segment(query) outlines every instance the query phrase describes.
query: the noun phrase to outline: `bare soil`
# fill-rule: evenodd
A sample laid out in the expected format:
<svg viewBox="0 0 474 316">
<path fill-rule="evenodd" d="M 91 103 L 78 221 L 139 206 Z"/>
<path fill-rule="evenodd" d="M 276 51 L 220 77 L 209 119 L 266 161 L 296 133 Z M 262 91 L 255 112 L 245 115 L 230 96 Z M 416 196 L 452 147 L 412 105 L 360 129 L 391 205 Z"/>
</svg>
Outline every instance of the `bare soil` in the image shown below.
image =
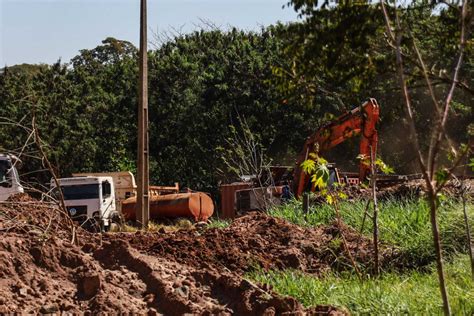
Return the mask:
<svg viewBox="0 0 474 316">
<path fill-rule="evenodd" d="M 281 220 L 259 213 L 251 213 L 236 219 L 229 227 L 222 229 L 195 228 L 173 232 L 121 233 L 92 234 L 70 225 L 67 216 L 51 205 L 35 201 L 23 194 L 0 205 L 0 313 L 18 312 L 25 313 L 77 313 L 106 314 L 123 312 L 174 315 L 191 314 L 208 315 L 212 314 L 259 315 L 342 315 L 348 312 L 329 306 L 322 305 L 311 309 L 306 308 L 293 298 L 280 296 L 267 287 L 254 284 L 243 277 L 244 273 L 256 267 L 267 269 L 292 268 L 315 274 L 331 269 L 346 270 L 350 264 L 341 237 L 341 230 L 352 255 L 359 264 L 370 265 L 372 258 L 372 247 L 369 241 L 347 227 L 334 225 L 305 229 Z M 395 253 L 388 247 L 382 247 L 381 261 L 390 260 Z"/>
</svg>

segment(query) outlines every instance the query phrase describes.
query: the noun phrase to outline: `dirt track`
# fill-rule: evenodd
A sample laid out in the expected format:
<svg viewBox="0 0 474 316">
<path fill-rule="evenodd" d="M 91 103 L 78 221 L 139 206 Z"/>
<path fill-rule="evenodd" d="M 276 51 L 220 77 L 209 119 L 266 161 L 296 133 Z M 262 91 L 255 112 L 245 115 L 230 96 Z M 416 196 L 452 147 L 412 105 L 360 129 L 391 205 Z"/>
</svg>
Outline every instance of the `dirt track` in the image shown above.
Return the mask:
<svg viewBox="0 0 474 316">
<path fill-rule="evenodd" d="M 334 315 L 345 313 L 327 305 L 307 310 L 293 298 L 279 296 L 269 289 L 263 288 L 244 279 L 242 274 L 256 266 L 267 268 L 294 268 L 315 274 L 330 269 L 346 269 L 349 263 L 341 242 L 339 229 L 335 225 L 313 229 L 304 229 L 279 219 L 256 213 L 250 214 L 237 219 L 230 227 L 223 229 L 193 229 L 167 233 L 116 233 L 93 235 L 78 229 L 75 246 L 71 244 L 71 230 L 62 214 L 47 205 L 35 203 L 23 196 L 16 203 L 0 205 L 0 226 L 2 237 L 0 243 L 0 312 L 76 312 L 107 313 L 128 312 L 174 315 L 190 314 L 234 314 L 241 315 L 306 314 Z M 354 258 L 361 264 L 370 264 L 372 251 L 369 241 L 360 237 L 345 226 L 344 233 Z"/>
</svg>

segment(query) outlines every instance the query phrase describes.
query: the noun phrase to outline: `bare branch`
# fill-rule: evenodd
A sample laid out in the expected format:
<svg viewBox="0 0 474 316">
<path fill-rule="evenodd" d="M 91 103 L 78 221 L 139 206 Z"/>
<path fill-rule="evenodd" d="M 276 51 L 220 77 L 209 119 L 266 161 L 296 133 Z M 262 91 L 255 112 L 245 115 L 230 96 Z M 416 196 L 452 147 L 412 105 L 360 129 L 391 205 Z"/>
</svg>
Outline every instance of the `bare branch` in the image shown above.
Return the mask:
<svg viewBox="0 0 474 316">
<path fill-rule="evenodd" d="M 400 84 L 402 88 L 409 125 L 411 134 L 414 139 L 414 149 L 417 155 L 417 159 L 423 174 L 427 182 L 429 182 L 432 190 L 431 179 L 427 172 L 426 166 L 421 152 L 418 138 L 418 134 L 415 125 L 415 120 L 413 112 L 410 98 L 404 74 L 404 70 L 401 48 L 401 41 L 402 37 L 400 21 L 399 20 L 397 10 L 395 10 L 396 15 L 397 29 L 397 35 L 392 30 L 392 25 L 383 0 L 381 3 L 386 23 L 387 32 L 389 33 L 391 38 L 394 43 L 396 54 L 396 61 Z"/>
<path fill-rule="evenodd" d="M 463 1 L 461 16 L 461 27 L 460 38 L 459 55 L 454 72 L 451 86 L 446 98 L 445 102 L 443 115 L 441 119 L 438 123 L 438 128 L 435 132 L 435 139 L 434 143 L 430 147 L 430 153 L 428 159 L 430 176 L 432 179 L 435 169 L 435 164 L 440 144 L 443 138 L 444 130 L 447 120 L 451 103 L 456 85 L 457 85 L 459 74 L 463 60 L 464 51 L 466 43 L 465 35 L 466 31 L 465 21 L 467 16 L 467 0 Z"/>
</svg>

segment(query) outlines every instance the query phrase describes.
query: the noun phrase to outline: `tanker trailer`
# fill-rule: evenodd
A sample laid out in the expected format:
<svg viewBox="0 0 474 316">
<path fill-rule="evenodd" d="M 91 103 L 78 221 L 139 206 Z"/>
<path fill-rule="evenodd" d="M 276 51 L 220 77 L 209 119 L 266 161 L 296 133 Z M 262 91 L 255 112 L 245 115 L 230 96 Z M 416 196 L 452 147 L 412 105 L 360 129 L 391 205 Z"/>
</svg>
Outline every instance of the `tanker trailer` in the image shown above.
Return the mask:
<svg viewBox="0 0 474 316">
<path fill-rule="evenodd" d="M 202 192 L 187 192 L 183 193 L 179 193 L 159 195 L 152 195 L 149 197 L 150 205 L 150 219 L 169 218 L 174 218 L 181 217 L 192 218 L 196 221 L 205 221 L 213 214 L 214 208 L 213 202 L 210 196 Z M 135 220 L 136 208 L 136 197 L 134 196 L 127 199 L 122 202 L 122 213 L 126 221 Z"/>
</svg>

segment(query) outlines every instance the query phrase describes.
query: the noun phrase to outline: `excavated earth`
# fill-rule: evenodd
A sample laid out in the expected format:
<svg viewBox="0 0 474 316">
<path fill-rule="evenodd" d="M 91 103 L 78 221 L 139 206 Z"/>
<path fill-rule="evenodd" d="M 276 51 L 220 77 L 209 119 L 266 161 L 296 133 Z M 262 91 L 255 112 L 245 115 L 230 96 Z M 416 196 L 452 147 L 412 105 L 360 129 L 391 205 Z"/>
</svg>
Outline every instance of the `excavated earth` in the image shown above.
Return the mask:
<svg viewBox="0 0 474 316">
<path fill-rule="evenodd" d="M 244 278 L 244 273 L 256 267 L 267 269 L 295 268 L 316 275 L 330 269 L 345 270 L 352 264 L 370 265 L 373 254 L 370 242 L 342 224 L 305 229 L 261 213 L 251 213 L 236 219 L 229 227 L 222 229 L 202 227 L 170 232 L 124 233 L 91 234 L 73 225 L 67 216 L 51 205 L 33 200 L 25 195 L 20 195 L 0 205 L 0 313 L 86 313 L 95 314 L 140 313 L 174 315 L 191 314 L 208 315 L 212 314 L 229 315 L 344 315 L 346 311 L 323 305 L 308 309 L 291 297 L 282 297 L 267 287 L 252 283 Z M 382 246 L 381 255 L 382 263 L 390 260 L 397 252 Z M 346 249 L 351 253 L 352 261 L 348 255 Z"/>
</svg>

